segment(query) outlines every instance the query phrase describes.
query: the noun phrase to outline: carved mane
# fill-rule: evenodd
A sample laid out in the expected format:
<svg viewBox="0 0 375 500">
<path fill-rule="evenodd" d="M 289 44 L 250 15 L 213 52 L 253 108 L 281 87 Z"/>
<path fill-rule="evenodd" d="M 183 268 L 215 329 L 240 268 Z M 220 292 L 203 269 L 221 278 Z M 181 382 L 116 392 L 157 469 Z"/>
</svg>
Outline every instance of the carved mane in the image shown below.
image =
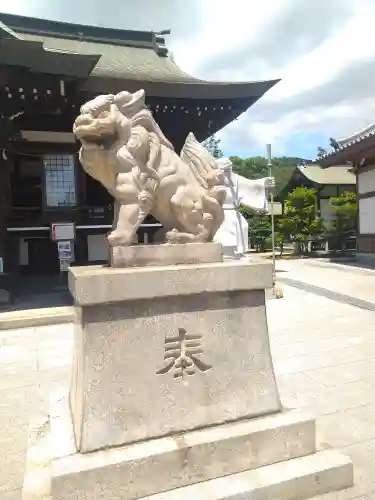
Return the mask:
<svg viewBox="0 0 375 500">
<path fill-rule="evenodd" d="M 214 157 L 207 151 L 207 149 L 198 142 L 193 133 L 189 133 L 186 140 L 180 155 L 182 161 L 189 165 L 190 170 L 203 189 L 208 190 L 214 185 L 221 183 L 222 172 L 218 170 Z"/>
</svg>

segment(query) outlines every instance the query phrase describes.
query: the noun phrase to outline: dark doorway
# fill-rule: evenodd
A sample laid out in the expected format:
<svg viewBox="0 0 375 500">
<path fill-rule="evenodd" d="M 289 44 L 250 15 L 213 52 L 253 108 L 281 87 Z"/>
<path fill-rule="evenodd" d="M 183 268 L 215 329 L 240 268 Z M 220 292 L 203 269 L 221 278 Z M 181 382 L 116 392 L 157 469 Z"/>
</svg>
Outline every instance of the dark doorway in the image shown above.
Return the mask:
<svg viewBox="0 0 375 500">
<path fill-rule="evenodd" d="M 30 238 L 28 241 L 29 263 L 28 268 L 29 273 L 35 275 L 35 274 L 42 275 L 52 275 L 59 274 L 59 262 L 56 242 L 51 241 L 49 238 Z"/>
</svg>

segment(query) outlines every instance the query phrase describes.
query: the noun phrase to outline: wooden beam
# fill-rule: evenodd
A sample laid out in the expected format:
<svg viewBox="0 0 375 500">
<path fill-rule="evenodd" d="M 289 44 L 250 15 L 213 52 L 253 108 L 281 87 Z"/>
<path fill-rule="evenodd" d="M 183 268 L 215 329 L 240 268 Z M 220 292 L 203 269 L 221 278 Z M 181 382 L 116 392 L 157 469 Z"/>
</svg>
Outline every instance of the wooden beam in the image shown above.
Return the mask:
<svg viewBox="0 0 375 500">
<path fill-rule="evenodd" d="M 16 142 L 11 144 L 11 150 L 14 156 L 18 153 L 23 154 L 41 155 L 46 154 L 63 154 L 78 153 L 79 147 L 79 143 L 56 143 L 36 142 L 32 142 L 25 141 L 21 142 Z"/>
<path fill-rule="evenodd" d="M 359 193 L 357 194 L 357 198 L 358 200 L 371 198 L 375 198 L 375 191 L 368 191 L 370 192 L 363 193 Z"/>
<path fill-rule="evenodd" d="M 25 130 L 21 130 L 21 134 L 23 138 L 29 142 L 45 143 L 60 144 L 75 144 L 76 142 L 73 132 L 63 132 L 47 131 Z"/>
<path fill-rule="evenodd" d="M 360 165 L 356 165 L 356 173 L 358 174 L 370 171 L 375 170 L 375 157 L 372 161 L 374 162 L 370 164 L 370 163 L 359 166 Z"/>
</svg>

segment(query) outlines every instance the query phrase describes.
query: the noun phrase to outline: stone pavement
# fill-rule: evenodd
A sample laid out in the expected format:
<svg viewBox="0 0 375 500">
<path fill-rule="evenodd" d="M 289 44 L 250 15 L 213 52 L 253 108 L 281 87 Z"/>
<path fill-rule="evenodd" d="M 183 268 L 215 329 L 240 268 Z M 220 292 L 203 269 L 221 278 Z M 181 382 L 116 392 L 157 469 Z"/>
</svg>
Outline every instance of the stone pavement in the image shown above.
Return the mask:
<svg viewBox="0 0 375 500">
<path fill-rule="evenodd" d="M 277 273 L 277 280 L 282 283 L 291 284 L 305 290 L 320 294 L 332 299 L 337 300 L 373 310 L 375 310 L 375 270 L 356 267 L 355 265 L 345 264 L 336 264 L 317 259 L 303 259 L 299 260 L 283 260 L 277 261 L 276 267 Z"/>
<path fill-rule="evenodd" d="M 309 293 L 294 287 L 284 286 L 284 299 L 268 301 L 268 312 L 271 343 L 279 386 L 284 406 L 303 408 L 317 416 L 318 434 L 318 443 L 321 448 L 335 447 L 353 458 L 355 469 L 355 486 L 349 490 L 323 496 L 318 500 L 375 500 L 375 312 L 330 299 L 315 293 Z M 27 329 L 0 331 L 0 457 L 0 500 L 21 500 L 29 419 L 39 415 L 47 420 L 50 393 L 59 386 L 68 384 L 71 359 L 72 324 Z M 301 278 L 319 274 L 301 269 L 288 271 Z M 338 271 L 344 282 L 355 282 L 343 271 Z M 363 292 L 361 281 L 364 277 L 357 273 L 358 289 Z M 363 294 L 364 300 L 372 298 Z"/>
<path fill-rule="evenodd" d="M 284 287 L 284 299 L 269 301 L 268 307 L 271 344 L 279 387 L 284 405 L 289 408 L 303 408 L 317 417 L 318 445 L 322 448 L 333 447 L 352 457 L 355 469 L 355 486 L 349 490 L 319 497 L 326 500 L 375 499 L 375 337 L 374 333 L 375 313 L 341 303 L 332 301 L 320 296 L 289 287 Z"/>
</svg>

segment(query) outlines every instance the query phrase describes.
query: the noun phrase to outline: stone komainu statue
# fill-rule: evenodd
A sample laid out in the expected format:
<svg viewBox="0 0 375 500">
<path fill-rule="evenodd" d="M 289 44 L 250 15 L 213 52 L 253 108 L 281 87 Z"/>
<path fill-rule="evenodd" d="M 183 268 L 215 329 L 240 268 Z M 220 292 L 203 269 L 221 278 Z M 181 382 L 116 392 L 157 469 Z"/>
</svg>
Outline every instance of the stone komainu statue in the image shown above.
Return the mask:
<svg viewBox="0 0 375 500">
<path fill-rule="evenodd" d="M 123 92 L 116 95 L 102 95 L 82 106 L 80 114 L 75 121 L 73 131 L 81 143 L 80 160 L 86 172 L 101 183 L 115 199 L 115 216 L 113 230 L 108 237 L 110 246 L 124 246 L 132 244 L 137 230 L 149 213 L 160 221 L 166 231 L 166 240 L 171 243 L 206 242 L 212 240 L 224 219 L 223 205 L 226 197 L 225 177 L 223 171 L 218 169 L 214 159 L 210 154 L 195 138 L 193 134 L 189 134 L 179 157 L 172 145 L 164 135 L 145 104 L 145 92 L 141 90 L 135 93 Z"/>
</svg>

